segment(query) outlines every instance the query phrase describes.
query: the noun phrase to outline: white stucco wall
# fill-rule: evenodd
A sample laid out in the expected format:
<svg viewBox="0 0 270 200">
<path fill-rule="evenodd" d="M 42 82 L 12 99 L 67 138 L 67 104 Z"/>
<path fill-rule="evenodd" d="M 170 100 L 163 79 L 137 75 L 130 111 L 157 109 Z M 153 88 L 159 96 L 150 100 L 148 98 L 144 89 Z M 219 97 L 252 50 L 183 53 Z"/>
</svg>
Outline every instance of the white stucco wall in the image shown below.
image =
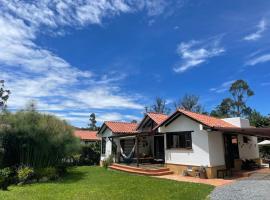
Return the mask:
<svg viewBox="0 0 270 200">
<path fill-rule="evenodd" d="M 225 165 L 224 150 L 224 143 L 223 134 L 220 132 L 210 132 L 208 133 L 209 143 L 209 148 L 210 162 L 210 166 L 220 166 Z"/>
<path fill-rule="evenodd" d="M 102 161 L 110 156 L 108 155 L 111 155 L 112 151 L 112 143 L 109 139 L 109 138 L 107 137 L 112 136 L 112 131 L 110 129 L 106 128 L 106 129 L 103 133 L 101 137 L 106 137 L 106 150 L 105 154 L 102 154 L 101 157 L 101 161 Z M 102 151 L 102 144 L 101 146 L 101 153 Z"/>
<path fill-rule="evenodd" d="M 235 117 L 233 118 L 226 118 L 222 119 L 222 120 L 234 125 L 235 126 L 242 128 L 248 128 L 250 127 L 250 123 L 248 119 L 244 119 L 239 117 Z"/>
<path fill-rule="evenodd" d="M 238 135 L 238 139 L 239 155 L 240 159 L 254 159 L 259 158 L 259 150 L 257 142 L 257 137 L 251 136 L 245 136 L 249 138 L 249 139 L 248 143 L 244 143 L 243 140 L 243 135 Z"/>
<path fill-rule="evenodd" d="M 182 115 L 176 119 L 170 124 L 166 127 L 164 126 L 159 128 L 160 133 L 161 132 L 165 132 L 184 131 L 193 131 L 192 134 L 192 148 L 191 150 L 185 149 L 166 149 L 166 134 L 164 139 L 165 141 L 165 163 L 176 164 L 190 165 L 194 165 L 201 166 L 201 165 L 208 166 L 210 165 L 209 152 L 208 136 L 208 132 L 204 131 L 205 130 L 200 130 L 200 124 Z"/>
</svg>

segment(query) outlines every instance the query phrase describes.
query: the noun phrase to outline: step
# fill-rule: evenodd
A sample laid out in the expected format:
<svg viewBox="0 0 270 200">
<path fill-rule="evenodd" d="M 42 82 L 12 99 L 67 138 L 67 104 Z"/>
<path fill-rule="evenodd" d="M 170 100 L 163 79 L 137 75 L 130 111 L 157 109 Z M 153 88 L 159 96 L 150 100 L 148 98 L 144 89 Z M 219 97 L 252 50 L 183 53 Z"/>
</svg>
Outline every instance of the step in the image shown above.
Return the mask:
<svg viewBox="0 0 270 200">
<path fill-rule="evenodd" d="M 130 173 L 135 174 L 141 175 L 152 176 L 160 176 L 173 174 L 173 172 L 171 171 L 154 172 L 136 171 L 137 170 L 128 169 L 120 167 L 114 166 L 113 165 L 109 167 L 111 169 L 121 171 Z"/>
<path fill-rule="evenodd" d="M 165 172 L 170 170 L 169 168 L 165 168 L 153 169 L 147 169 L 131 166 L 123 165 L 114 163 L 112 166 L 115 166 L 120 168 L 127 169 L 135 171 L 151 172 Z"/>
<path fill-rule="evenodd" d="M 253 174 L 257 172 L 254 171 L 245 171 L 247 172 L 239 171 L 233 171 L 233 176 L 240 177 L 249 177 Z"/>
</svg>

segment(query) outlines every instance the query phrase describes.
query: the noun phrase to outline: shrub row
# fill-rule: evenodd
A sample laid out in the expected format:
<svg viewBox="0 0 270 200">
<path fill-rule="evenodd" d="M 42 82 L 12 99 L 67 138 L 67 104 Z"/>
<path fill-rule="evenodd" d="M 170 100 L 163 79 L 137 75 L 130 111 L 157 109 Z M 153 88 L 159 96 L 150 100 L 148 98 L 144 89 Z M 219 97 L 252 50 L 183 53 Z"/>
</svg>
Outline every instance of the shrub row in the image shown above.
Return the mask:
<svg viewBox="0 0 270 200">
<path fill-rule="evenodd" d="M 34 169 L 30 167 L 26 166 L 20 166 L 20 167 L 16 169 L 16 168 L 7 167 L 2 169 L 0 169 L 0 189 L 5 190 L 7 190 L 8 186 L 12 184 L 16 184 L 21 185 L 29 183 L 38 182 L 45 182 L 51 180 L 56 180 L 58 179 L 66 173 L 66 168 L 65 166 L 51 167 Z"/>
</svg>

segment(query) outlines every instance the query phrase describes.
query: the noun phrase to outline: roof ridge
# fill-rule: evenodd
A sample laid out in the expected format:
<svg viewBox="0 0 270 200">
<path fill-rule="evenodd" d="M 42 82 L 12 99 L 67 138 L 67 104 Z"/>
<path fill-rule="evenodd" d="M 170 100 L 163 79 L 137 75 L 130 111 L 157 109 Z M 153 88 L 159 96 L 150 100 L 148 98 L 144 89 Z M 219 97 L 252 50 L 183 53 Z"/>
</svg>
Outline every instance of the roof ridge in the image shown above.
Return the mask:
<svg viewBox="0 0 270 200">
<path fill-rule="evenodd" d="M 212 118 L 222 120 L 222 118 L 218 118 L 210 115 L 200 113 L 191 111 L 189 110 L 182 109 L 178 109 L 178 111 L 183 112 L 181 111 L 188 112 L 196 114 L 201 115 Z"/>
<path fill-rule="evenodd" d="M 106 122 L 113 123 L 119 123 L 132 124 L 139 124 L 134 122 L 129 122 L 115 121 L 104 121 L 104 123 L 108 123 Z"/>
<path fill-rule="evenodd" d="M 164 115 L 168 116 L 169 115 L 162 113 L 154 112 L 150 111 L 152 112 L 145 112 L 148 114 L 152 113 L 153 114 L 157 114 Z"/>
</svg>

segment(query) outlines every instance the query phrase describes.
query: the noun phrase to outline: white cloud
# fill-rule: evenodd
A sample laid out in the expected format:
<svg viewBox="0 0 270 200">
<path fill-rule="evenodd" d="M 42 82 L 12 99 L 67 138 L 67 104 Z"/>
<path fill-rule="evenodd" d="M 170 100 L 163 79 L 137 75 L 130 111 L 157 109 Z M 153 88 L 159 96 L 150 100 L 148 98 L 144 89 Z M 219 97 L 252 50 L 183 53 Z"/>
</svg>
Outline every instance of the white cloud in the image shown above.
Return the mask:
<svg viewBox="0 0 270 200">
<path fill-rule="evenodd" d="M 139 121 L 141 118 L 137 117 L 139 116 L 131 115 L 127 115 L 116 112 L 105 112 L 107 113 L 101 112 L 96 112 L 96 119 L 99 124 L 101 124 L 105 121 L 130 121 L 135 120 Z M 85 127 L 89 122 L 89 117 L 90 113 L 82 112 L 68 112 L 66 113 L 56 113 L 56 116 L 57 116 L 62 119 L 64 119 L 68 121 L 76 122 L 76 123 L 81 125 Z M 55 113 L 48 112 L 44 112 L 50 114 L 55 114 Z"/>
<path fill-rule="evenodd" d="M 227 81 L 221 84 L 219 87 L 213 88 L 210 89 L 211 92 L 220 93 L 222 93 L 228 91 L 229 88 L 232 84 L 233 82 L 234 84 L 235 80 L 229 80 L 231 81 Z"/>
<path fill-rule="evenodd" d="M 120 109 L 126 108 L 133 109 L 143 109 L 137 98 L 126 94 L 115 84 L 127 76 L 124 74 L 118 74 L 114 72 L 100 76 L 89 71 L 83 71 L 72 65 L 67 61 L 50 51 L 36 44 L 35 41 L 38 37 L 41 30 L 51 30 L 58 31 L 64 26 L 84 26 L 88 24 L 101 24 L 103 18 L 127 12 L 134 11 L 129 5 L 120 0 L 112 1 L 69 1 L 49 0 L 29 2 L 25 1 L 5 0 L 0 0 L 0 48 L 5 50 L 0 52 L 0 78 L 6 80 L 6 87 L 12 91 L 8 104 L 11 109 L 22 109 L 29 100 L 37 100 L 39 110 L 58 111 L 70 109 L 76 109 L 79 111 L 83 109 L 94 109 L 92 108 L 105 109 L 111 108 Z"/>
<path fill-rule="evenodd" d="M 188 42 L 187 43 L 183 42 L 178 45 L 177 52 L 181 59 L 181 60 L 180 64 L 175 67 L 173 71 L 181 73 L 193 68 L 203 63 L 207 62 L 207 60 L 213 57 L 218 56 L 224 52 L 226 52 L 224 48 L 220 47 L 220 41 L 219 39 L 215 39 L 213 40 L 201 41 L 197 41 L 193 40 Z"/>
<path fill-rule="evenodd" d="M 244 40 L 251 41 L 255 41 L 261 38 L 263 33 L 264 33 L 267 28 L 267 23 L 265 19 L 263 19 L 257 24 L 256 28 L 257 26 L 257 31 L 244 37 Z"/>
<path fill-rule="evenodd" d="M 249 59 L 246 63 L 246 65 L 254 66 L 255 65 L 263 63 L 268 62 L 270 61 L 270 54 L 263 54 L 265 55 L 254 56 Z"/>
</svg>

